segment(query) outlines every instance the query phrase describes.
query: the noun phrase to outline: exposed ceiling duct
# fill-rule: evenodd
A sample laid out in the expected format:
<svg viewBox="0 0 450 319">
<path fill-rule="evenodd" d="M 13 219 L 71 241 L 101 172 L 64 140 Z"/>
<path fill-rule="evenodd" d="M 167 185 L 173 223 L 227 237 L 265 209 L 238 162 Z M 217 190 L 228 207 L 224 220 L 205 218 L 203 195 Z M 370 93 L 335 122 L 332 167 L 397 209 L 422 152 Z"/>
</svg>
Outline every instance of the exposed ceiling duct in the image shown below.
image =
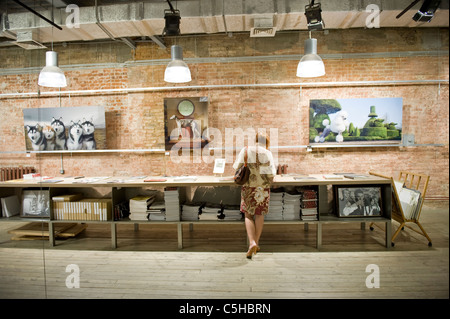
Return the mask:
<svg viewBox="0 0 450 319">
<path fill-rule="evenodd" d="M 2 18 L 0 34 L 0 45 L 19 45 L 15 42 L 18 33 L 32 31 L 33 41 L 44 45 L 52 41 L 56 43 L 61 42 L 108 40 L 115 39 L 133 47 L 136 40 L 151 40 L 165 48 L 163 32 L 165 25 L 164 12 L 167 8 L 167 1 L 155 0 L 132 1 L 128 0 L 115 1 L 109 0 L 98 0 L 98 6 L 93 6 L 93 0 L 48 0 L 44 1 L 26 0 L 21 1 L 43 16 L 60 26 L 62 30 L 52 29 L 51 25 L 19 6 L 12 0 L 0 3 Z M 178 0 L 173 2 L 175 9 L 183 13 L 180 25 L 180 37 L 202 34 L 228 34 L 247 32 L 252 36 L 273 36 L 284 31 L 307 31 L 308 27 L 305 15 L 305 6 L 309 4 L 309 0 Z M 421 6 L 422 1 L 411 7 L 399 19 L 395 18 L 411 4 L 411 0 L 368 0 L 352 1 L 328 0 L 322 2 L 321 14 L 327 29 L 367 28 L 367 20 L 373 12 L 367 9 L 369 5 L 379 9 L 378 19 L 380 28 L 395 27 L 449 27 L 449 0 L 442 0 L 431 22 L 418 22 L 411 19 Z M 65 11 L 69 2 L 79 8 L 79 27 L 67 27 L 66 21 L 71 13 Z"/>
<path fill-rule="evenodd" d="M 47 47 L 37 41 L 37 36 L 33 35 L 33 31 L 20 31 L 18 32 L 17 33 L 17 40 L 12 42 L 13 43 L 23 48 L 28 50 L 37 49 L 43 49 Z"/>
</svg>

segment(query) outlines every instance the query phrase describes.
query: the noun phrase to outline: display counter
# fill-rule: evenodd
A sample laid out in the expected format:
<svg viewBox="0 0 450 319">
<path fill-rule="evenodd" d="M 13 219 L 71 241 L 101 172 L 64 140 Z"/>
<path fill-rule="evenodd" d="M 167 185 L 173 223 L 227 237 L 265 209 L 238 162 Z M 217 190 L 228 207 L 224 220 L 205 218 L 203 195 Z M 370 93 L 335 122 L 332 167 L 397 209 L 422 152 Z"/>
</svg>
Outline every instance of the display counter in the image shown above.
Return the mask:
<svg viewBox="0 0 450 319">
<path fill-rule="evenodd" d="M 267 220 L 266 224 L 311 224 L 317 227 L 316 245 L 319 250 L 322 245 L 322 225 L 328 223 L 360 223 L 363 227 L 365 222 L 380 222 L 386 224 L 386 247 L 391 248 L 391 209 L 392 205 L 391 180 L 373 175 L 338 174 L 314 174 L 308 175 L 289 174 L 275 176 L 272 185 L 273 189 L 281 188 L 312 187 L 317 193 L 317 220 Z M 130 199 L 130 192 L 135 194 L 142 190 L 154 189 L 159 190 L 172 189 L 176 188 L 180 195 L 176 207 L 192 200 L 192 190 L 198 187 L 240 187 L 233 183 L 232 176 L 187 176 L 165 177 L 158 176 L 108 177 L 53 177 L 28 180 L 13 180 L 0 183 L 0 198 L 16 195 L 21 202 L 24 190 L 35 189 L 48 190 L 50 198 L 61 194 L 74 193 L 80 190 L 106 194 L 111 198 L 111 206 L 106 209 L 111 210 L 116 204 Z M 340 187 L 358 188 L 371 187 L 379 189 L 380 195 L 380 207 L 382 214 L 375 216 L 339 216 L 336 189 Z M 107 223 L 111 225 L 111 240 L 113 249 L 117 247 L 117 224 L 123 223 L 148 224 L 172 223 L 177 225 L 178 239 L 178 246 L 181 250 L 183 246 L 183 224 L 207 224 L 230 224 L 243 223 L 243 221 L 213 220 L 209 221 L 175 220 L 158 221 L 138 220 L 114 220 L 112 212 L 109 211 L 105 220 L 81 220 L 71 219 L 72 222 L 85 223 Z M 55 217 L 55 210 L 50 199 L 50 213 L 48 218 L 24 218 L 21 214 L 10 217 L 1 217 L 0 221 L 41 221 L 49 224 L 49 239 L 51 247 L 55 245 L 55 238 L 54 227 L 55 223 L 68 222 Z M 102 193 L 95 191 L 101 189 Z"/>
</svg>

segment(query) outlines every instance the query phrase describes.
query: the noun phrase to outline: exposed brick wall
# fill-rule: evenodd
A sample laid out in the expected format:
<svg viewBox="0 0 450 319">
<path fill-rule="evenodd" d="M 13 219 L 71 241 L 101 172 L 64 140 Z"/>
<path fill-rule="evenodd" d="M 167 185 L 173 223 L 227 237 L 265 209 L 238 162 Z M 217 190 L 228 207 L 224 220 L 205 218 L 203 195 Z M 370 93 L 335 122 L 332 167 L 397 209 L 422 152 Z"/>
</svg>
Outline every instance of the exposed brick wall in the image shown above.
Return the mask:
<svg viewBox="0 0 450 319">
<path fill-rule="evenodd" d="M 317 149 L 310 153 L 301 148 L 278 149 L 278 161 L 289 165 L 289 173 L 313 173 L 347 172 L 364 173 L 373 171 L 396 176 L 401 169 L 431 175 L 429 196 L 449 197 L 449 97 L 448 84 L 419 84 L 301 87 L 258 87 L 185 89 L 131 93 L 97 93 L 15 98 L 0 97 L 1 117 L 0 128 L 0 166 L 22 165 L 35 167 L 43 175 L 58 176 L 61 165 L 61 154 L 24 155 L 23 109 L 45 107 L 93 106 L 104 105 L 106 113 L 107 149 L 155 149 L 164 147 L 164 110 L 163 101 L 164 97 L 209 96 L 209 126 L 219 129 L 224 143 L 226 128 L 278 128 L 278 141 L 280 146 L 308 144 L 309 99 L 330 98 L 403 97 L 403 134 L 414 134 L 416 144 L 440 144 L 444 146 L 430 146 L 367 148 Z M 213 61 L 189 64 L 194 79 L 189 85 L 206 85 L 372 81 L 449 80 L 448 29 L 412 29 L 355 30 L 331 30 L 328 35 L 318 33 L 318 54 L 363 54 L 349 58 L 334 57 L 325 60 L 327 75 L 316 79 L 299 80 L 295 75 L 298 60 L 235 62 Z M 111 89 L 177 86 L 163 82 L 165 65 L 133 62 L 170 58 L 170 40 L 166 40 L 168 47 L 166 51 L 151 43 L 140 44 L 134 53 L 120 44 L 112 44 L 56 47 L 60 57 L 60 65 L 104 63 L 95 69 L 73 67 L 65 72 L 70 85 L 63 90 Z M 163 153 L 114 152 L 87 154 L 62 154 L 63 166 L 67 175 L 105 176 L 179 174 L 212 175 L 212 163 L 199 163 L 175 164 Z M 185 58 L 201 58 L 288 55 L 301 55 L 306 34 L 285 33 L 270 39 L 249 38 L 248 34 L 232 36 L 216 35 L 176 40 L 183 48 Z M 23 70 L 0 76 L 0 93 L 51 91 L 57 89 L 39 88 L 37 84 L 38 72 Z M 13 48 L 1 48 L 0 63 L 2 69 L 14 69 L 42 67 L 44 52 L 37 53 Z M 417 56 L 395 56 L 396 52 L 411 52 L 440 51 L 448 54 L 424 54 Z M 392 52 L 392 58 L 369 55 L 381 52 Z M 231 165 L 227 165 L 226 174 L 232 174 Z M 217 151 L 214 156 L 225 155 Z"/>
</svg>

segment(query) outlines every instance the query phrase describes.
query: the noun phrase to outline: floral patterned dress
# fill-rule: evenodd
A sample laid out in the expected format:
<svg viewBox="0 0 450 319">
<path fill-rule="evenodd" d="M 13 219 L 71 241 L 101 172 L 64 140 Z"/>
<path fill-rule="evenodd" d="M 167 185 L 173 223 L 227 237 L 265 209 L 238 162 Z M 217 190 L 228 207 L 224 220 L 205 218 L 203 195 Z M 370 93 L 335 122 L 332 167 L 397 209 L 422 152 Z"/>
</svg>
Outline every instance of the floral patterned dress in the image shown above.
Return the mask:
<svg viewBox="0 0 450 319">
<path fill-rule="evenodd" d="M 276 173 L 275 166 L 272 153 L 266 149 L 260 146 L 250 146 L 250 147 L 242 149 L 238 156 L 236 161 L 233 166 L 234 169 L 237 169 L 244 165 L 244 158 L 246 150 L 248 155 L 247 166 L 249 167 L 250 171 L 249 181 L 242 186 L 241 195 L 241 201 L 240 208 L 241 212 L 250 214 L 251 215 L 266 215 L 268 212 L 270 197 L 270 186 L 271 180 Z"/>
</svg>

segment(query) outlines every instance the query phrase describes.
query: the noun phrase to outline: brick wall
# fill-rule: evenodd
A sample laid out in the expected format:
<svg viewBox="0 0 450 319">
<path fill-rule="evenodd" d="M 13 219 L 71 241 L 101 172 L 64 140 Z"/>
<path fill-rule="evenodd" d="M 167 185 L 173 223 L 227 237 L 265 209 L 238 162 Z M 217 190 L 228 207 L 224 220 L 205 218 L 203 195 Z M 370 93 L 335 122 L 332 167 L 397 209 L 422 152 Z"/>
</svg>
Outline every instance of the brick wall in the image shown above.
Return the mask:
<svg viewBox="0 0 450 319">
<path fill-rule="evenodd" d="M 166 40 L 168 47 L 166 51 L 151 43 L 140 43 L 134 53 L 122 44 L 72 45 L 55 47 L 60 57 L 60 65 L 65 67 L 69 85 L 60 96 L 46 96 L 6 97 L 5 93 L 52 91 L 56 89 L 38 88 L 37 81 L 39 68 L 44 64 L 44 51 L 28 51 L 18 48 L 0 48 L 0 108 L 2 115 L 0 126 L 0 166 L 20 165 L 35 166 L 43 175 L 60 176 L 61 160 L 66 175 L 104 176 L 178 174 L 211 175 L 213 164 L 204 162 L 177 164 L 162 152 L 121 152 L 84 154 L 24 154 L 23 109 L 45 107 L 104 106 L 106 112 L 107 148 L 113 150 L 156 149 L 164 147 L 164 110 L 163 101 L 164 97 L 209 96 L 209 126 L 219 129 L 224 143 L 226 128 L 278 129 L 278 141 L 280 146 L 308 145 L 309 99 L 326 98 L 403 97 L 403 134 L 413 134 L 418 146 L 406 147 L 319 149 L 309 152 L 302 148 L 278 149 L 278 162 L 289 164 L 289 172 L 296 173 L 366 172 L 373 171 L 395 176 L 402 169 L 431 175 L 429 195 L 434 197 L 449 198 L 449 160 L 448 29 L 409 29 L 356 30 L 330 30 L 328 34 L 318 33 L 318 53 L 325 57 L 327 75 L 321 78 L 301 80 L 295 76 L 298 58 L 271 60 L 270 56 L 302 55 L 306 33 L 281 33 L 270 39 L 250 38 L 247 33 L 232 36 L 216 35 L 176 39 L 183 48 L 185 58 L 206 58 L 189 63 L 193 79 L 189 86 L 287 83 L 305 83 L 305 86 L 235 87 L 159 90 L 128 93 L 85 93 L 63 94 L 74 90 L 173 87 L 163 81 L 165 65 L 154 60 L 169 59 L 171 39 Z M 439 79 L 448 81 L 440 84 L 431 83 L 376 85 L 343 85 L 310 86 L 314 82 L 391 81 L 422 81 Z M 218 58 L 255 57 L 261 58 L 237 62 Z M 213 155 L 221 158 L 224 154 L 217 150 Z M 226 174 L 232 174 L 231 165 L 227 165 Z"/>
</svg>

